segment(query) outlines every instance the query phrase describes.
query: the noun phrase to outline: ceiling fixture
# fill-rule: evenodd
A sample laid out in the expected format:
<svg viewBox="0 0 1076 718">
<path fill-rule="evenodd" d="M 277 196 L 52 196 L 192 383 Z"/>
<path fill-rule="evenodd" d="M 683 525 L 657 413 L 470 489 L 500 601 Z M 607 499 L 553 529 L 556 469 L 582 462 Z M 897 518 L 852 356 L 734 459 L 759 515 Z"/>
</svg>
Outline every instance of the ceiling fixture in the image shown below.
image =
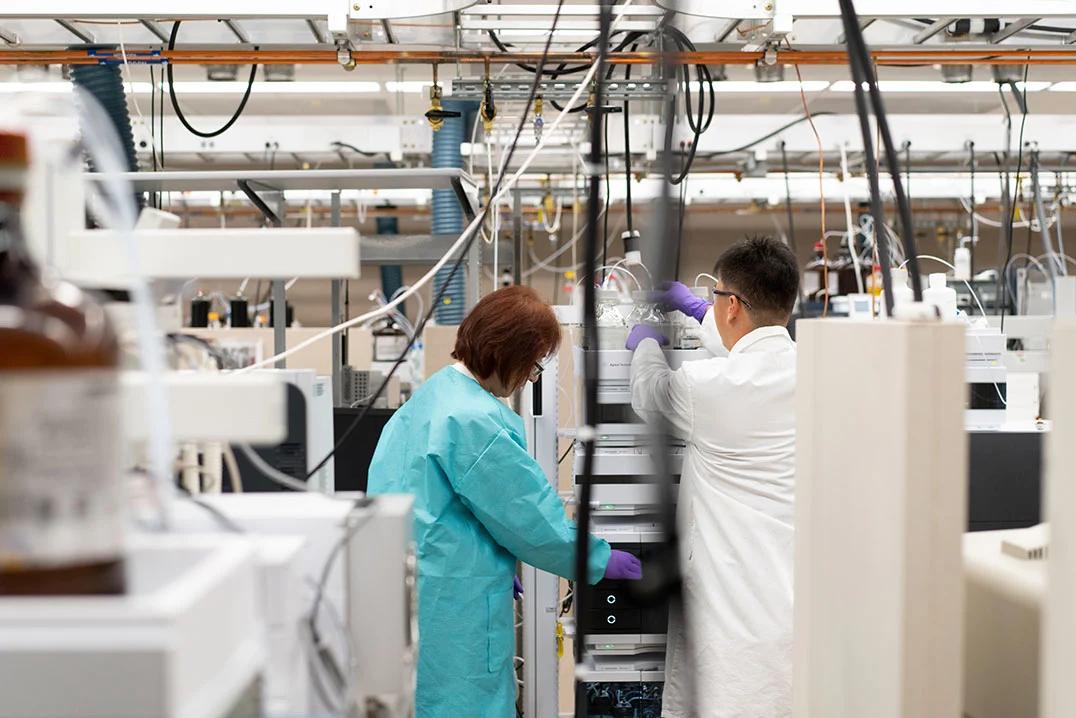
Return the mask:
<svg viewBox="0 0 1076 718">
<path fill-rule="evenodd" d="M 774 64 L 766 64 L 764 61 L 760 60 L 754 64 L 754 70 L 756 81 L 760 83 L 774 83 L 784 81 L 784 65 Z"/>
<path fill-rule="evenodd" d="M 265 82 L 294 82 L 296 71 L 295 65 L 280 65 L 268 64 L 263 66 L 263 74 Z"/>
<path fill-rule="evenodd" d="M 233 82 L 237 80 L 238 76 L 238 65 L 215 64 L 205 65 L 207 79 L 212 82 Z"/>
<path fill-rule="evenodd" d="M 967 65 L 941 65 L 940 67 L 943 83 L 955 84 L 971 82 L 973 78 L 973 66 L 969 64 Z"/>
</svg>

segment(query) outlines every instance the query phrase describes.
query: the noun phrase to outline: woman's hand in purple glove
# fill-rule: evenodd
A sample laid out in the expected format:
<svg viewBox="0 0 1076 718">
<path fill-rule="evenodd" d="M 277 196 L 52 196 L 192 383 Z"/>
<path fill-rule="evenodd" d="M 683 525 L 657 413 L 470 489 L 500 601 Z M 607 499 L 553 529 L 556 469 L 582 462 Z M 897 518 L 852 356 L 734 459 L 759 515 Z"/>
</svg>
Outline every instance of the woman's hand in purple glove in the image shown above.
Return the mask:
<svg viewBox="0 0 1076 718">
<path fill-rule="evenodd" d="M 524 592 L 523 586 L 519 577 L 515 576 L 513 579 L 513 594 L 515 600 L 518 600 L 523 596 Z"/>
<path fill-rule="evenodd" d="M 621 580 L 640 580 L 642 577 L 642 569 L 640 560 L 635 556 L 630 553 L 623 551 L 613 549 L 611 553 L 605 572 L 604 577 L 608 579 Z"/>
<path fill-rule="evenodd" d="M 626 341 L 625 348 L 631 351 L 635 351 L 641 341 L 648 338 L 651 338 L 657 341 L 659 345 L 664 346 L 668 344 L 669 340 L 662 334 L 652 327 L 642 324 L 638 324 L 632 329 Z"/>
<path fill-rule="evenodd" d="M 666 312 L 675 310 L 692 317 L 701 323 L 710 305 L 707 301 L 698 297 L 685 284 L 678 282 L 671 282 L 663 285 L 658 298 L 658 302 L 662 310 Z"/>
</svg>

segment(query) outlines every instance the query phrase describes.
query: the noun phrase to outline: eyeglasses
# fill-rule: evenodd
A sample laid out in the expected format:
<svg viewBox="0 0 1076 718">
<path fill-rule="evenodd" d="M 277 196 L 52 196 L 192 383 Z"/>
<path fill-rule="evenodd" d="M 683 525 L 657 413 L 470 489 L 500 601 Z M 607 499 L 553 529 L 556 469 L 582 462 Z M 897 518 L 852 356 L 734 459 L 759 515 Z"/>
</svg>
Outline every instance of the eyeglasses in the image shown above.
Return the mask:
<svg viewBox="0 0 1076 718">
<path fill-rule="evenodd" d="M 719 296 L 734 297 L 740 301 L 748 310 L 752 309 L 751 303 L 745 300 L 743 297 L 736 293 L 718 289 L 714 289 L 712 294 Z"/>
<path fill-rule="evenodd" d="M 541 376 L 544 371 L 544 366 L 540 363 L 536 361 L 532 370 L 530 377 L 532 381 L 536 381 Z"/>
</svg>

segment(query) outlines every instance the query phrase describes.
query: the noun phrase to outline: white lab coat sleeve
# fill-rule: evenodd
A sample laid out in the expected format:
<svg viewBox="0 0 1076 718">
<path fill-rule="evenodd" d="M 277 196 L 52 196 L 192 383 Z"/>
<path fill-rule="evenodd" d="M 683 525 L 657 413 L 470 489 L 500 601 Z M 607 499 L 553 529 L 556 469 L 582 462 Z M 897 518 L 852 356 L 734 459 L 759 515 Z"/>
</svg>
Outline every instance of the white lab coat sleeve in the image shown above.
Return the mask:
<svg viewBox="0 0 1076 718">
<path fill-rule="evenodd" d="M 674 434 L 689 439 L 694 429 L 694 403 L 688 375 L 685 369 L 671 370 L 657 342 L 652 339 L 645 339 L 638 346 L 631 362 L 631 393 L 633 410 L 641 417 L 648 420 L 663 416 L 669 423 Z"/>
</svg>

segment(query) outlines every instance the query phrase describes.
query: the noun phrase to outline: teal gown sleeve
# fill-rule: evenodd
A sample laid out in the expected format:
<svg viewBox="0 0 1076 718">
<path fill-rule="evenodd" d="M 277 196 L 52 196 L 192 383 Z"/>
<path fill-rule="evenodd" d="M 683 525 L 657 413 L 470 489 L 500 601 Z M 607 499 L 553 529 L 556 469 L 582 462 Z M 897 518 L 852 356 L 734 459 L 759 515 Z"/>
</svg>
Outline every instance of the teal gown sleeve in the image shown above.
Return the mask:
<svg viewBox="0 0 1076 718">
<path fill-rule="evenodd" d="M 486 446 L 471 466 L 461 476 L 446 471 L 460 498 L 496 541 L 520 560 L 537 568 L 570 579 L 574 578 L 576 524 L 567 518 L 563 504 L 537 463 L 512 435 L 502 428 Z M 605 540 L 590 536 L 587 582 L 594 584 L 603 578 L 611 549 Z"/>
</svg>

